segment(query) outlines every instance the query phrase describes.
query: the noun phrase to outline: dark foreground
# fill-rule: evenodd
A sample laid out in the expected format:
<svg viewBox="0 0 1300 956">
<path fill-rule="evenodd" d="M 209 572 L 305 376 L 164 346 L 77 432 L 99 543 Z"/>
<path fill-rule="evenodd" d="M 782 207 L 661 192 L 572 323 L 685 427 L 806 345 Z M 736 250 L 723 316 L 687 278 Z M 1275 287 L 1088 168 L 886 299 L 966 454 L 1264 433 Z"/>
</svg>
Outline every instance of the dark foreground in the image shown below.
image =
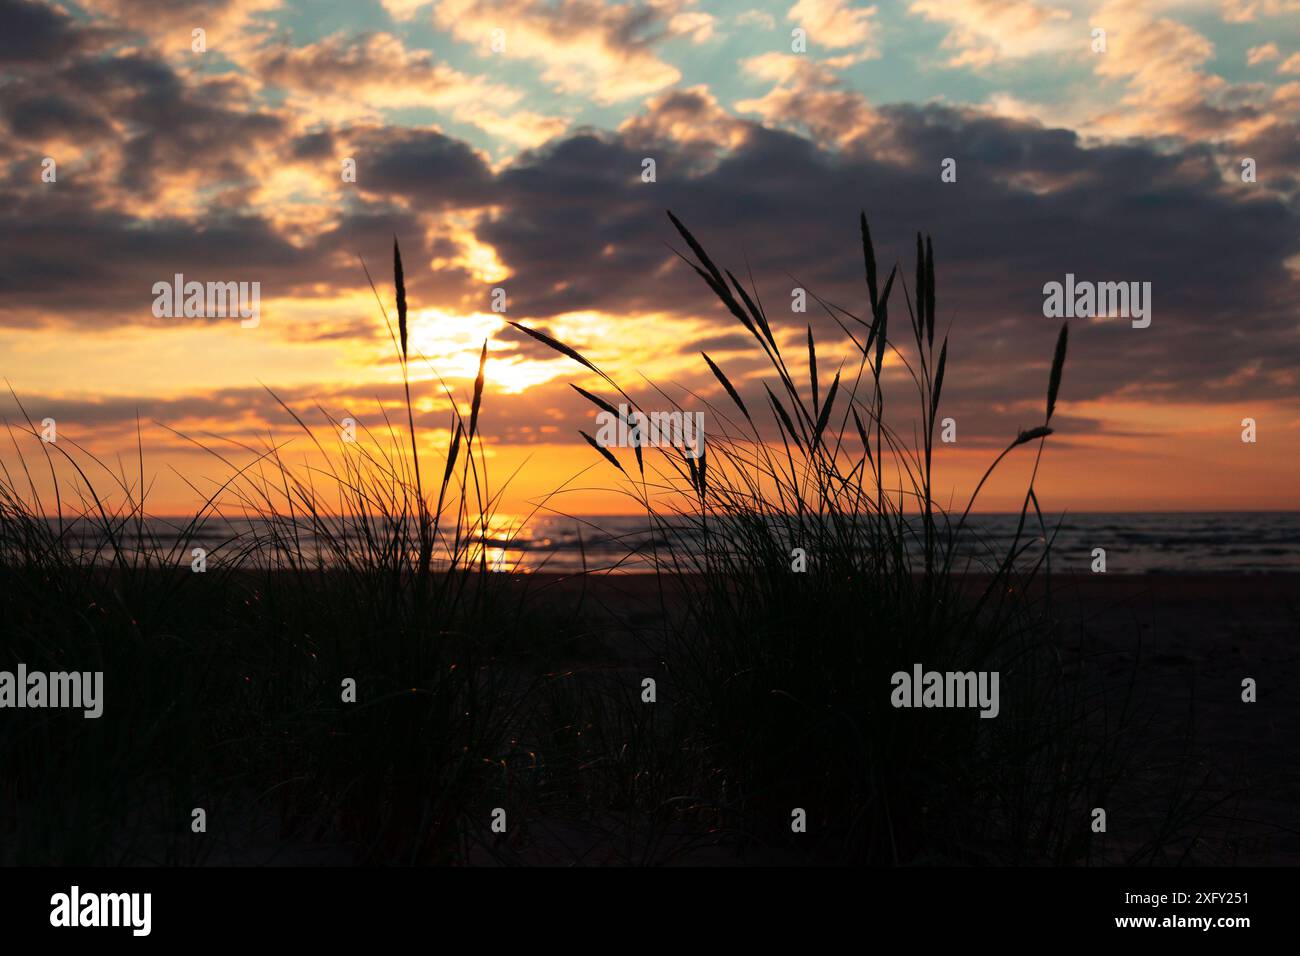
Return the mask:
<svg viewBox="0 0 1300 956">
<path fill-rule="evenodd" d="M 1051 592 L 1051 612 L 1058 625 L 1062 655 L 1082 664 L 1088 680 L 1112 700 L 1130 700 L 1138 715 L 1128 732 L 1137 738 L 1134 762 L 1146 770 L 1163 767 L 1181 779 L 1168 793 L 1187 787 L 1181 799 L 1200 801 L 1207 809 L 1199 817 L 1193 838 L 1175 841 L 1180 850 L 1163 861 L 1171 864 L 1300 866 L 1300 678 L 1300 574 L 1152 575 L 1056 575 L 1049 586 L 1037 581 L 1031 590 L 1036 601 Z M 576 578 L 535 574 L 528 586 L 609 611 L 610 619 L 632 620 L 649 627 L 660 615 L 661 600 L 670 609 L 681 600 L 677 583 L 647 575 L 611 575 Z M 654 655 L 620 628 L 606 634 L 597 660 L 571 661 L 572 666 L 620 667 L 635 675 L 654 665 Z M 1158 785 L 1153 793 L 1136 795 L 1135 803 L 1158 805 L 1164 798 Z M 1257 682 L 1256 702 L 1242 701 L 1244 678 Z M 988 580 L 983 575 L 970 578 L 968 588 L 978 592 Z M 708 862 L 723 862 L 731 857 L 717 850 L 708 854 Z"/>
<path fill-rule="evenodd" d="M 338 575 L 187 577 L 179 600 L 147 574 L 49 583 L 51 605 L 22 624 L 11 614 L 4 666 L 104 668 L 107 691 L 103 719 L 28 711 L 0 711 L 0 822 L 4 864 L 240 865 L 393 863 L 675 865 L 872 862 L 930 865 L 1300 864 L 1300 576 L 1058 576 L 1024 596 L 1043 618 L 1063 676 L 1042 688 L 1092 701 L 1078 724 L 1026 739 L 1025 762 L 1056 754 L 1035 777 L 1016 777 L 973 732 L 985 729 L 972 713 L 944 716 L 933 732 L 950 743 L 930 752 L 928 724 L 886 764 L 850 749 L 872 722 L 898 720 L 898 713 L 862 705 L 889 697 L 886 675 L 860 682 L 814 681 L 794 692 L 781 676 L 759 680 L 740 703 L 728 696 L 750 668 L 718 672 L 712 632 L 690 624 L 696 594 L 689 579 L 640 575 L 471 577 L 446 623 L 430 625 L 446 604 L 415 605 Z M 812 620 L 797 642 L 832 644 L 812 608 L 800 608 L 792 621 Z M 868 623 L 861 639 L 888 643 L 895 628 Z M 858 824 L 890 799 L 885 831 Z M 1108 810 L 1106 833 L 1088 827 L 1093 806 Z M 807 829 L 791 832 L 792 807 L 807 811 Z M 1022 825 L 1015 807 L 1051 807 Z M 1005 807 L 1007 818 L 985 832 L 981 821 Z M 1256 702 L 1241 699 L 1246 678 L 1256 681 Z M 961 808 L 975 801 L 980 809 L 974 829 Z M 356 700 L 345 701 L 339 687 L 357 681 Z M 971 578 L 962 588 L 977 595 L 988 580 Z M 657 700 L 645 701 L 645 679 L 656 681 Z"/>
</svg>

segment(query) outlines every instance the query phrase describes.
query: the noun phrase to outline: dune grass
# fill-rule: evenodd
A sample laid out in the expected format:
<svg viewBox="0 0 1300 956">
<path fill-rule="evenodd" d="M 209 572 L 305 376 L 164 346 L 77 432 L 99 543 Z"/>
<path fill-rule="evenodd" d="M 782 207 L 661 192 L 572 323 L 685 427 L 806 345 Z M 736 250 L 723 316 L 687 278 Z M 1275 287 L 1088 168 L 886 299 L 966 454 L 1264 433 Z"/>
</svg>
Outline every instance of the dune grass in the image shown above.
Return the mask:
<svg viewBox="0 0 1300 956">
<path fill-rule="evenodd" d="M 708 758 L 708 771 L 680 784 L 676 799 L 695 816 L 717 816 L 749 842 L 809 859 L 894 864 L 925 860 L 1040 864 L 1153 859 L 1195 815 L 1190 801 L 1165 817 L 1160 837 L 1109 855 L 1089 828 L 1091 807 L 1113 807 L 1117 786 L 1133 768 L 1134 699 L 1103 700 L 1064 659 L 1050 605 L 1029 597 L 1049 569 L 1051 539 L 1030 476 L 1013 547 L 972 562 L 959 548 L 968 517 L 993 470 L 1021 445 L 1035 454 L 1033 476 L 1050 435 L 1067 355 L 1068 327 L 1061 327 L 1047 378 L 1043 423 L 1018 432 L 989 466 L 961 512 L 943 511 L 932 492 L 936 426 L 947 365 L 948 338 L 938 332 L 932 241 L 917 236 L 915 281 L 909 291 L 895 266 L 881 284 L 866 215 L 859 220 L 869 314 L 863 316 L 816 298 L 852 347 L 849 359 L 827 364 L 808 326 L 804 382 L 756 293 L 716 265 L 684 224 L 668 214 L 694 258 L 685 260 L 766 357 L 768 374 L 737 385 L 709 355 L 700 356 L 722 389 L 717 402 L 692 393 L 678 402 L 661 389 L 640 402 L 587 357 L 533 329 L 520 328 L 600 376 L 608 397 L 579 389 L 599 410 L 707 409 L 706 453 L 697 460 L 679 446 L 624 452 L 598 447 L 660 534 L 641 557 L 680 584 L 679 614 L 664 613 L 674 716 Z M 984 721 L 967 709 L 899 710 L 889 705 L 890 676 L 916 663 L 931 671 L 999 671 L 1003 705 L 998 718 Z M 913 418 L 891 425 L 884 380 L 888 358 L 896 359 L 914 387 Z M 901 290 L 907 321 L 903 335 L 892 335 L 890 305 Z M 808 813 L 808 836 L 791 833 L 793 809 Z"/>
<path fill-rule="evenodd" d="M 308 847 L 333 847 L 338 859 L 392 863 L 464 861 L 476 842 L 494 843 L 487 829 L 492 808 L 508 803 L 521 709 L 529 699 L 527 671 L 498 666 L 499 657 L 544 655 L 550 634 L 561 634 L 568 622 L 532 623 L 524 650 L 523 593 L 510 576 L 489 574 L 482 539 L 498 502 L 488 484 L 478 425 L 487 352 L 484 348 L 466 419 L 448 391 L 451 437 L 429 494 L 416 438 L 408 374 L 406 299 L 399 252 L 395 244 L 396 348 L 406 388 L 407 432 L 390 422 L 378 433 L 358 425 L 355 441 L 344 440 L 344 422 L 320 410 L 325 425 L 314 429 L 289 404 L 280 404 L 325 463 L 309 468 L 292 465 L 271 439 L 262 448 L 196 441 L 225 472 L 197 513 L 164 544 L 149 519 L 143 451 L 136 476 L 114 470 L 68 438 L 38 443 L 57 501 L 42 501 L 20 440 L 40 437 L 31 419 L 10 428 L 22 474 L 6 472 L 0 486 L 0 589 L 3 666 L 105 671 L 105 714 L 85 721 L 79 711 L 8 711 L 0 728 L 0 851 L 9 863 L 145 863 L 283 859 Z M 194 808 L 207 811 L 207 834 L 190 829 Z M 206 549 L 204 574 L 192 571 L 192 547 Z M 238 527 L 228 540 L 212 540 L 207 529 Z M 355 682 L 354 702 L 345 700 L 345 681 Z"/>
<path fill-rule="evenodd" d="M 0 667 L 106 672 L 105 716 L 85 721 L 79 711 L 8 711 L 0 725 L 0 863 L 322 863 L 671 862 L 691 859 L 869 863 L 1073 863 L 1157 861 L 1197 813 L 1196 800 L 1178 798 L 1148 841 L 1110 853 L 1088 832 L 1088 808 L 1107 805 L 1131 764 L 1132 701 L 1100 702 L 1061 655 L 1049 605 L 1029 598 L 1051 548 L 1026 561 L 1028 542 L 971 566 L 957 548 L 979 487 L 961 513 L 946 513 L 933 499 L 934 436 L 947 364 L 947 336 L 938 332 L 933 248 L 919 238 L 911 291 L 895 266 L 881 284 L 865 216 L 860 223 L 869 315 L 820 302 L 852 346 L 852 362 L 829 362 L 807 329 L 805 382 L 760 303 L 673 218 L 703 282 L 751 336 L 771 371 L 737 385 L 709 355 L 701 356 L 722 390 L 708 409 L 707 451 L 698 461 L 671 447 L 629 456 L 591 443 L 658 531 L 641 556 L 659 578 L 661 600 L 650 625 L 531 584 L 526 575 L 491 572 L 487 543 L 503 488 L 491 482 L 480 427 L 488 344 L 467 404 L 445 387 L 449 439 L 437 461 L 423 459 L 412 395 L 406 294 L 400 251 L 394 243 L 395 326 L 379 300 L 404 383 L 406 420 L 345 438 L 347 417 L 280 406 L 323 464 L 298 467 L 272 438 L 257 446 L 196 440 L 225 474 L 167 545 L 150 518 L 142 447 L 134 476 L 106 464 L 67 438 L 45 444 L 26 409 L 10 430 L 20 468 L 0 478 Z M 1002 713 L 989 721 L 968 710 L 896 710 L 889 705 L 890 675 L 919 661 L 932 670 L 999 670 Z M 1068 338 L 1062 327 L 1047 381 L 1044 421 L 1013 436 L 984 477 L 1017 448 L 1042 456 L 1061 386 Z M 918 417 L 892 427 L 886 358 L 913 383 Z M 595 374 L 611 399 L 643 407 L 580 352 L 518 322 L 515 326 Z M 1030 478 L 1020 517 L 1051 544 Z M 908 325 L 891 334 L 890 304 L 902 296 Z M 55 500 L 41 500 L 32 466 L 49 473 Z M 790 833 L 791 809 L 807 811 L 808 833 Z M 489 828 L 496 807 L 508 810 L 507 834 Z M 205 573 L 191 570 L 193 546 L 207 549 Z M 641 699 L 644 677 L 658 681 L 656 704 Z M 239 530 L 224 541 L 207 533 L 231 520 Z M 191 831 L 193 809 L 206 810 L 207 832 Z M 579 387 L 596 408 L 613 410 L 611 400 Z"/>
</svg>

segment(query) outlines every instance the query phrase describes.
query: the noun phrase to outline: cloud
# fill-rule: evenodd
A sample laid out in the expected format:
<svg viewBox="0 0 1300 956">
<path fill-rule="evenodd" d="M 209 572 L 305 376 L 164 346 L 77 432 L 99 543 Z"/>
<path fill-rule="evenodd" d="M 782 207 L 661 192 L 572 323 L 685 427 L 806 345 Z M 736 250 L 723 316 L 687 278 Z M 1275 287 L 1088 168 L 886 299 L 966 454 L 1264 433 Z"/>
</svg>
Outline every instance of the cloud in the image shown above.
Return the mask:
<svg viewBox="0 0 1300 956">
<path fill-rule="evenodd" d="M 649 94 L 679 81 L 680 71 L 659 57 L 654 48 L 671 36 L 699 34 L 707 24 L 684 0 L 665 0 L 652 4 L 607 5 L 596 0 L 560 0 L 554 4 L 536 0 L 442 0 L 434 7 L 434 23 L 461 41 L 477 44 L 483 55 L 533 61 L 543 65 L 541 79 L 560 93 L 586 95 L 605 105 Z M 494 30 L 503 31 L 504 48 L 497 54 L 490 47 Z"/>
<path fill-rule="evenodd" d="M 1277 71 L 1279 74 L 1290 75 L 1300 74 L 1300 51 L 1289 56 L 1283 63 L 1278 66 Z"/>
<path fill-rule="evenodd" d="M 1225 22 L 1234 23 L 1242 23 L 1253 22 L 1257 16 L 1274 17 L 1289 14 L 1300 13 L 1300 0 L 1222 0 L 1221 9 Z"/>
<path fill-rule="evenodd" d="M 112 31 L 86 27 L 61 9 L 31 0 L 0 0 L 0 22 L 6 26 L 0 34 L 0 63 L 15 64 L 47 62 L 86 50 L 96 43 L 105 41 L 111 37 Z"/>
<path fill-rule="evenodd" d="M 81 0 L 78 5 L 95 17 L 112 23 L 114 27 L 148 36 L 162 54 L 176 58 L 194 57 L 191 46 L 192 32 L 196 28 L 205 30 L 205 45 L 208 51 L 234 52 L 247 42 L 246 38 L 267 29 L 262 17 L 281 7 L 281 0 Z"/>
<path fill-rule="evenodd" d="M 1068 9 L 1028 0 L 916 0 L 909 7 L 910 12 L 931 21 L 949 24 L 949 30 L 942 47 L 955 51 L 946 64 L 951 67 L 984 68 L 998 62 L 1072 50 L 1077 52 L 1085 49 L 1088 31 L 1073 21 Z"/>
<path fill-rule="evenodd" d="M 7 89 L 0 140 L 8 175 L 0 190 L 0 324 L 27 328 L 53 322 L 91 327 L 157 323 L 150 310 L 152 284 L 180 272 L 192 278 L 263 282 L 263 300 L 292 295 L 333 296 L 364 283 L 354 253 L 383 249 L 399 226 L 407 234 L 423 236 L 410 213 L 387 203 L 369 204 L 340 181 L 337 149 L 349 131 L 318 131 L 304 136 L 284 114 L 256 105 L 238 74 L 186 75 L 144 50 L 132 49 L 112 55 L 77 58 L 23 73 Z M 43 153 L 57 160 L 58 181 L 43 183 L 37 174 Z"/>
<path fill-rule="evenodd" d="M 464 143 L 434 130 L 413 130 L 394 128 L 373 130 L 358 138 L 358 186 L 379 196 L 400 196 L 426 209 L 488 205 L 491 200 L 492 175 L 482 157 Z"/>
<path fill-rule="evenodd" d="M 1270 42 L 1259 46 L 1252 47 L 1248 50 L 1247 57 L 1247 66 L 1253 66 L 1279 58 L 1279 50 L 1276 43 Z"/>
<path fill-rule="evenodd" d="M 1103 77 L 1124 79 L 1131 91 L 1125 101 L 1126 105 L 1143 109 L 1146 113 L 1132 122 L 1150 121 L 1149 114 L 1159 112 L 1170 113 L 1204 101 L 1213 88 L 1223 86 L 1223 80 L 1200 71 L 1200 67 L 1214 56 L 1214 45 L 1207 37 L 1188 25 L 1168 18 L 1157 18 L 1126 3 L 1111 0 L 1095 15 L 1095 21 L 1107 31 L 1107 50 L 1095 55 L 1096 72 Z"/>
<path fill-rule="evenodd" d="M 695 43 L 704 43 L 713 38 L 716 24 L 716 19 L 710 14 L 700 11 L 688 11 L 675 14 L 670 18 L 668 25 L 670 31 L 673 35 L 688 37 Z"/>
<path fill-rule="evenodd" d="M 765 96 L 736 102 L 739 111 L 755 113 L 768 125 L 805 130 L 814 140 L 846 146 L 861 142 L 876 129 L 877 113 L 861 94 L 849 89 L 833 68 L 800 55 L 767 53 L 742 61 L 742 67 L 749 76 L 775 83 Z"/>
<path fill-rule="evenodd" d="M 735 24 L 742 26 L 760 26 L 770 30 L 775 29 L 776 25 L 776 18 L 770 13 L 759 10 L 748 10 L 736 15 Z"/>
<path fill-rule="evenodd" d="M 1283 203 L 1224 186 L 1213 158 L 1201 147 L 1172 153 L 1133 145 L 1086 148 L 1071 132 L 934 106 L 880 108 L 880 125 L 905 161 L 883 161 L 863 151 L 831 152 L 793 134 L 755 126 L 713 167 L 699 173 L 667 152 L 656 184 L 646 186 L 636 175 L 640 152 L 617 136 L 578 135 L 522 159 L 499 174 L 500 205 L 509 213 L 480 223 L 476 233 L 510 266 L 512 311 L 532 322 L 583 309 L 608 314 L 612 321 L 652 311 L 717 317 L 726 330 L 731 321 L 694 276 L 662 246 L 681 243 L 663 220 L 663 207 L 674 209 L 722 265 L 752 269 L 775 317 L 796 283 L 860 311 L 863 293 L 853 211 L 866 208 L 884 262 L 900 257 L 907 272 L 912 229 L 933 231 L 940 264 L 941 314 L 952 320 L 964 363 L 952 382 L 954 402 L 1037 400 L 1040 381 L 1008 382 L 1002 369 L 1039 362 L 1056 327 L 1042 316 L 1042 284 L 1066 275 L 1153 283 L 1156 316 L 1151 330 L 1134 330 L 1125 322 L 1084 323 L 1076 330 L 1073 387 L 1076 398 L 1138 393 L 1156 401 L 1171 389 L 1197 388 L 1201 393 L 1285 395 L 1287 370 L 1300 356 L 1292 334 L 1300 290 L 1285 263 L 1300 250 L 1294 215 Z M 961 156 L 958 184 L 939 185 L 938 157 Z M 809 316 L 820 335 L 835 341 L 838 327 L 822 316 Z M 1250 387 L 1232 379 L 1233 371 L 1262 362 Z M 1237 324 L 1250 314 L 1249 331 Z"/>
<path fill-rule="evenodd" d="M 252 67 L 263 83 L 288 91 L 294 109 L 333 122 L 378 118 L 385 110 L 420 107 L 446 112 L 451 117 L 481 128 L 503 143 L 534 146 L 562 132 L 568 121 L 525 110 L 503 112 L 519 103 L 523 93 L 506 85 L 460 71 L 436 60 L 429 51 L 411 50 L 392 33 L 374 32 L 358 34 L 337 33 L 316 42 L 298 46 L 275 42 L 258 48 L 250 58 Z"/>
<path fill-rule="evenodd" d="M 1141 136 L 1148 137 L 1171 136 L 1190 141 L 1229 142 L 1247 141 L 1286 119 L 1270 107 L 1268 90 L 1257 85 L 1233 84 L 1205 69 L 1216 53 L 1211 39 L 1185 23 L 1159 16 L 1121 0 L 1109 0 L 1092 19 L 1107 31 L 1107 52 L 1092 55 L 1095 73 L 1102 79 L 1124 84 L 1119 108 L 1098 111 L 1082 125 L 1090 133 L 1112 137 Z"/>
<path fill-rule="evenodd" d="M 725 266 L 747 281 L 750 267 L 779 334 L 796 340 L 811 323 L 828 359 L 843 354 L 844 333 L 815 307 L 805 316 L 788 312 L 796 283 L 857 312 L 864 306 L 856 210 L 869 213 L 881 263 L 910 272 L 915 229 L 933 232 L 939 264 L 940 319 L 954 331 L 948 395 L 964 417 L 995 430 L 1037 403 L 1056 325 L 1042 316 L 1042 285 L 1071 272 L 1083 279 L 1152 282 L 1153 327 L 1136 331 L 1123 322 L 1078 323 L 1067 377 L 1072 402 L 1120 396 L 1151 403 L 1185 398 L 1283 400 L 1294 396 L 1300 247 L 1300 158 L 1288 112 L 1300 108 L 1300 85 L 1231 84 L 1206 72 L 1215 46 L 1194 28 L 1115 5 L 1104 17 L 1112 45 L 1104 56 L 1081 55 L 1121 104 L 1086 129 L 1104 140 L 1033 121 L 1034 109 L 1008 92 L 992 110 L 871 102 L 826 61 L 771 52 L 743 60 L 744 78 L 767 85 L 729 110 L 707 83 L 655 84 L 658 42 L 678 36 L 677 52 L 698 50 L 672 22 L 686 4 L 612 9 L 585 25 L 590 4 L 539 5 L 513 0 L 482 6 L 486 16 L 507 14 L 507 49 L 549 71 L 597 50 L 569 82 L 642 90 L 640 105 L 600 127 L 563 128 L 501 77 L 457 70 L 389 33 L 335 34 L 300 46 L 266 38 L 247 46 L 231 71 L 197 72 L 152 46 L 105 45 L 107 25 L 31 10 L 22 34 L 50 55 L 11 70 L 0 112 L 0 326 L 28 330 L 48 323 L 94 331 L 153 324 L 151 283 L 172 276 L 263 282 L 264 335 L 298 343 L 334 337 L 367 341 L 378 334 L 372 312 L 348 313 L 351 295 L 369 295 L 358 253 L 381 281 L 394 234 L 401 237 L 412 301 L 427 312 L 421 326 L 479 327 L 494 285 L 507 289 L 511 318 L 554 331 L 637 369 L 673 368 L 673 381 L 713 389 L 691 346 L 719 351 L 746 390 L 760 357 L 742 350 L 745 334 L 669 247 L 682 248 L 663 211 L 671 207 Z M 393 104 L 433 109 L 486 128 L 513 123 L 526 149 L 496 158 L 438 125 L 394 122 Z M 551 382 L 520 393 L 521 427 L 537 428 L 539 408 L 567 409 Z M 503 327 L 497 339 L 518 363 L 550 360 Z M 59 182 L 40 183 L 36 170 L 47 148 L 59 155 Z M 1259 161 L 1260 183 L 1226 177 L 1246 154 Z M 544 382 L 553 371 L 529 366 L 511 381 Z M 942 158 L 958 159 L 957 183 L 939 181 Z M 357 159 L 357 183 L 339 181 L 342 157 Z M 640 180 L 643 157 L 657 158 L 657 182 Z M 335 307 L 326 321 L 312 316 L 316 303 Z M 539 55 L 527 45 L 556 33 Z"/>
<path fill-rule="evenodd" d="M 170 215 L 191 213 L 210 201 L 199 190 L 248 189 L 258 154 L 229 149 L 230 144 L 258 145 L 282 136 L 286 124 L 281 116 L 252 104 L 248 81 L 234 74 L 186 76 L 148 51 L 127 47 L 111 55 L 80 55 L 27 69 L 10 78 L 3 108 L 9 138 L 4 152 L 16 166 L 33 163 L 33 156 L 50 155 L 59 164 L 61 182 L 97 193 L 97 204 L 132 214 Z"/>
<path fill-rule="evenodd" d="M 738 146 L 748 134 L 751 125 L 734 117 L 723 108 L 705 85 L 684 89 L 676 89 L 649 99 L 644 111 L 627 119 L 619 128 L 619 133 L 627 144 L 649 150 L 665 145 L 676 154 L 694 154 L 702 165 L 712 164 L 724 153 Z"/>
<path fill-rule="evenodd" d="M 411 21 L 423 9 L 428 7 L 435 0 L 381 0 L 382 6 L 397 21 Z"/>
<path fill-rule="evenodd" d="M 787 12 L 786 18 L 798 24 L 807 31 L 809 40 L 818 45 L 834 49 L 841 49 L 856 46 L 863 47 L 862 57 L 874 55 L 875 26 L 873 21 L 878 9 L 874 6 L 863 9 L 851 7 L 848 0 L 798 0 Z"/>
<path fill-rule="evenodd" d="M 436 61 L 429 51 L 409 51 L 401 39 L 387 32 L 354 34 L 337 33 L 314 43 L 298 46 L 278 43 L 258 49 L 251 61 L 262 82 L 289 90 L 300 98 L 320 104 L 322 112 L 351 117 L 361 110 L 423 106 L 438 109 L 471 107 L 486 100 L 511 106 L 520 99 L 520 93 L 480 77 L 467 75 Z"/>
</svg>

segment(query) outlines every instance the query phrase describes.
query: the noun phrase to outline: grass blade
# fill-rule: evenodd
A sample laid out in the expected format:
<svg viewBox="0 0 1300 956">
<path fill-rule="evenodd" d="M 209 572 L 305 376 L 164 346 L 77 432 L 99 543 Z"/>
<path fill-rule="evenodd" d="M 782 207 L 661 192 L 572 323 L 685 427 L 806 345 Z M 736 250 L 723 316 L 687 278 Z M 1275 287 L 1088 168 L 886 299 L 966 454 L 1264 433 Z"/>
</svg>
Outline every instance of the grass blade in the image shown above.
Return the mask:
<svg viewBox="0 0 1300 956">
<path fill-rule="evenodd" d="M 1054 412 L 1062 376 L 1068 341 L 1068 322 L 1063 324 L 1058 337 L 1049 379 L 1045 422 L 1049 422 Z"/>
<path fill-rule="evenodd" d="M 597 374 L 602 374 L 594 365 L 573 348 L 554 339 L 541 331 L 524 326 L 512 320 L 507 320 L 510 325 L 557 351 L 578 362 Z"/>
<path fill-rule="evenodd" d="M 942 345 L 934 382 L 931 403 L 931 418 L 933 422 L 933 417 L 939 405 L 945 370 L 947 349 L 947 337 L 945 336 Z"/>
<path fill-rule="evenodd" d="M 865 213 L 863 210 L 860 214 L 860 228 L 867 282 L 873 318 L 878 310 L 879 301 L 877 285 L 877 271 L 873 245 Z"/>
<path fill-rule="evenodd" d="M 825 404 L 822 408 L 816 424 L 813 442 L 814 447 L 820 443 L 822 434 L 826 426 L 838 391 L 841 373 L 837 372 L 831 386 L 828 391 Z"/>
<path fill-rule="evenodd" d="M 580 429 L 579 432 L 589 445 L 595 449 L 621 472 L 626 475 L 625 471 L 612 453 L 602 446 L 597 443 L 590 435 Z"/>
<path fill-rule="evenodd" d="M 747 420 L 752 424 L 752 420 L 743 401 L 735 388 L 719 367 L 714 363 L 706 353 L 700 352 L 704 359 L 716 378 L 720 382 Z"/>
<path fill-rule="evenodd" d="M 485 380 L 485 364 L 487 349 L 487 343 L 485 339 L 481 354 L 477 376 L 475 381 L 470 420 L 469 438 L 472 442 L 475 435 Z"/>
<path fill-rule="evenodd" d="M 787 412 L 768 386 L 764 382 L 764 387 L 774 408 L 778 414 L 780 422 L 800 450 L 804 447 Z"/>
<path fill-rule="evenodd" d="M 1020 431 L 1012 447 L 1014 447 L 1037 439 L 1046 437 L 1054 433 L 1054 429 L 1047 426 L 1039 426 L 1032 429 Z"/>
<path fill-rule="evenodd" d="M 807 339 L 809 358 L 809 371 L 814 413 L 819 408 L 819 396 L 816 351 L 812 330 L 810 324 L 807 329 Z"/>
<path fill-rule="evenodd" d="M 932 348 L 935 328 L 935 276 L 933 252 L 931 238 L 928 234 L 926 240 L 926 287 L 925 291 L 926 311 L 926 328 L 928 345 Z"/>
<path fill-rule="evenodd" d="M 394 273 L 399 335 L 403 364 L 407 361 L 408 328 L 407 323 L 407 302 L 404 281 L 404 274 L 398 242 L 394 236 Z"/>
</svg>

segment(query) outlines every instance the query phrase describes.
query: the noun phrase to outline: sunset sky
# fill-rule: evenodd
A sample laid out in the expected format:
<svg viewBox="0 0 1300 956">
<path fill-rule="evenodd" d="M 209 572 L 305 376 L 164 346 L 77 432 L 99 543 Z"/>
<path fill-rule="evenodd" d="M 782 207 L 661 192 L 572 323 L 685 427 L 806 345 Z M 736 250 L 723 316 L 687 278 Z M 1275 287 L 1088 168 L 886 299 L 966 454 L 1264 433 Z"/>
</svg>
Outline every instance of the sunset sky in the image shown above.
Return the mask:
<svg viewBox="0 0 1300 956">
<path fill-rule="evenodd" d="M 884 272 L 897 260 L 910 288 L 916 230 L 934 236 L 939 328 L 952 336 L 942 414 L 957 420 L 958 443 L 941 447 L 939 499 L 959 498 L 1018 429 L 1039 425 L 1058 320 L 1043 316 L 1043 284 L 1064 279 L 1152 283 L 1152 324 L 1139 330 L 1126 318 L 1074 319 L 1060 407 L 1037 488 L 1050 511 L 1295 509 L 1300 496 L 1300 0 L 917 0 L 866 6 L 839 1 L 406 0 L 85 0 L 75 3 L 0 0 L 0 370 L 35 420 L 53 416 L 60 436 L 134 472 L 138 415 L 155 513 L 186 512 L 224 469 L 156 422 L 208 442 L 291 435 L 291 421 L 262 385 L 315 421 L 314 404 L 378 427 L 401 407 L 401 373 L 360 261 L 364 258 L 391 313 L 391 241 L 401 241 L 410 303 L 413 390 L 429 456 L 442 454 L 449 417 L 438 375 L 466 406 L 484 339 L 489 351 L 482 423 L 496 477 L 528 461 L 504 501 L 514 511 L 572 479 L 562 507 L 586 514 L 628 510 L 613 472 L 577 434 L 594 431 L 594 410 L 568 384 L 597 389 L 600 380 L 508 327 L 506 318 L 549 332 L 651 398 L 642 378 L 726 405 L 699 353 L 705 350 L 748 395 L 761 395 L 766 360 L 673 249 L 685 249 L 663 211 L 672 209 L 721 264 L 753 279 L 801 374 L 807 324 L 818 338 L 823 380 L 854 357 L 839 327 L 815 306 L 794 315 L 790 290 L 799 285 L 856 312 L 866 309 L 857 212 L 867 212 Z M 155 318 L 153 285 L 179 272 L 188 280 L 260 282 L 261 324 L 244 329 L 237 318 Z M 1018 508 L 1028 454 L 981 504 L 985 511 Z M 1244 417 L 1257 420 L 1258 443 L 1240 441 Z M 806 53 L 791 52 L 792 30 L 806 30 Z M 492 312 L 492 289 L 505 289 L 507 312 Z M 956 160 L 956 183 L 940 180 L 943 160 Z M 0 459 L 13 469 L 17 456 L 6 435 Z M 644 159 L 655 159 L 655 182 L 642 181 Z M 6 391 L 0 415 L 21 421 Z M 1255 182 L 1242 182 L 1244 158 L 1254 160 Z M 300 437 L 287 456 L 310 454 Z M 47 156 L 58 178 L 42 181 Z"/>
</svg>

